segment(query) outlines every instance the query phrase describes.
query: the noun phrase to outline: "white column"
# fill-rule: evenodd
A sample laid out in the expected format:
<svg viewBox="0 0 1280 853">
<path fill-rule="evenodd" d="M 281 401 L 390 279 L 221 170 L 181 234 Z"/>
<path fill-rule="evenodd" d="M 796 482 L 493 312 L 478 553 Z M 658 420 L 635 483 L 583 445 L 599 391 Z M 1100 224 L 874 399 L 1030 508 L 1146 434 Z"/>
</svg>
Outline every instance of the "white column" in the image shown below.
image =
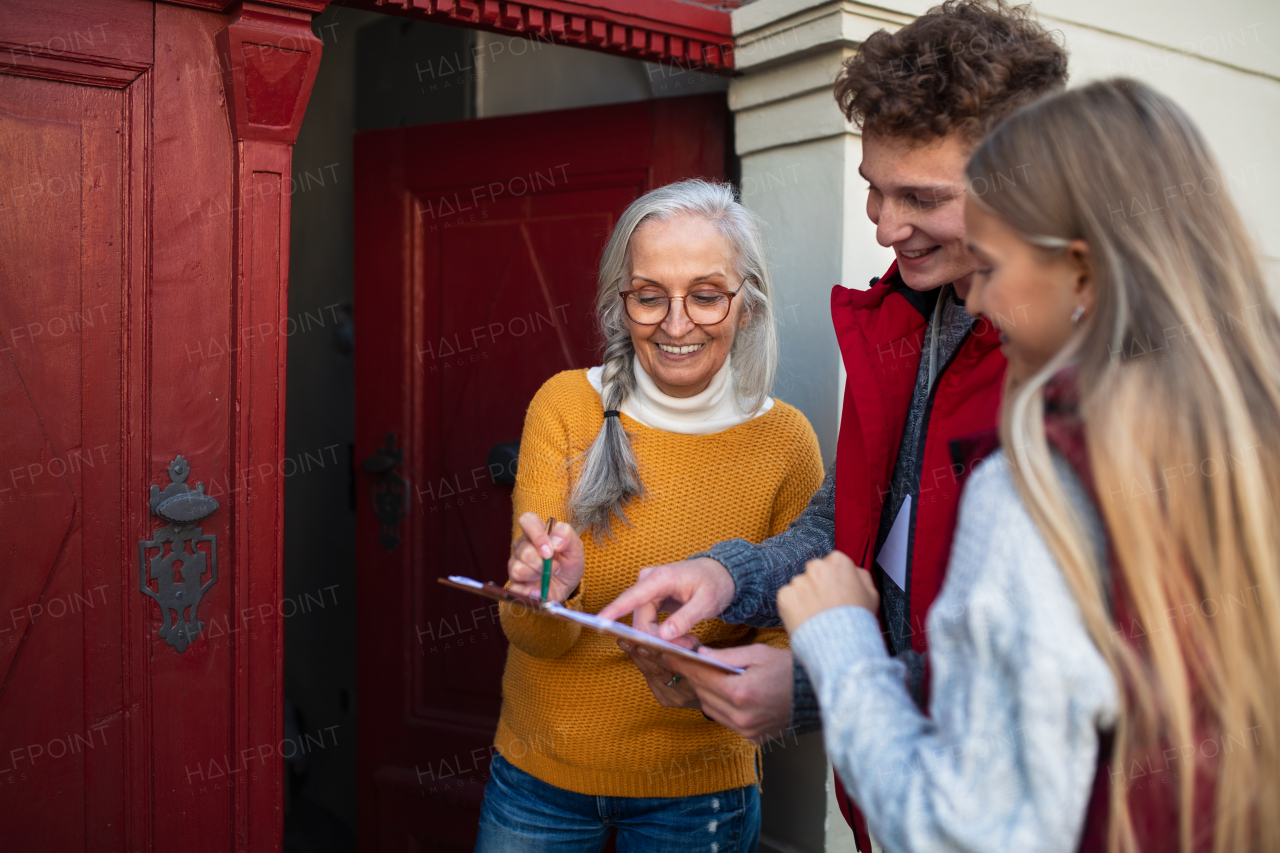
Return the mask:
<svg viewBox="0 0 1280 853">
<path fill-rule="evenodd" d="M 736 151 L 741 159 L 742 202 L 765 220 L 779 316 L 782 358 L 775 395 L 801 409 L 814 425 L 826 464 L 834 459 L 845 376 L 830 318 L 830 290 L 833 283 L 862 288 L 892 262 L 892 252 L 877 245 L 865 211 L 865 184 L 858 175 L 861 139 L 834 102 L 833 84 L 840 67 L 867 35 L 884 27 L 897 28 L 911 17 L 841 2 L 814 2 L 810 0 L 758 0 L 733 12 L 737 70 L 743 73 L 730 83 L 729 104 L 734 113 Z M 829 853 L 854 853 L 854 838 L 835 804 L 829 763 L 814 749 L 810 766 L 788 765 L 786 781 L 773 776 L 768 784 L 802 788 L 807 796 L 823 798 L 824 848 Z M 790 838 L 762 839 L 762 849 L 784 849 Z M 804 827 L 795 827 L 791 838 L 811 837 Z"/>
<path fill-rule="evenodd" d="M 857 169 L 860 158 L 860 137 L 839 111 L 833 97 L 833 83 L 842 63 L 868 34 L 884 27 L 896 28 L 910 17 L 843 2 L 813 2 L 809 0 L 760 0 L 733 12 L 737 69 L 744 74 L 731 82 L 728 99 L 735 116 L 735 146 L 742 163 L 742 202 L 765 219 L 779 312 L 782 358 L 775 394 L 803 410 L 815 428 L 827 463 L 834 458 L 844 377 L 829 314 L 829 292 L 834 283 L 863 288 L 893 260 L 890 252 L 875 243 L 874 232 L 865 214 L 865 193 Z"/>
</svg>

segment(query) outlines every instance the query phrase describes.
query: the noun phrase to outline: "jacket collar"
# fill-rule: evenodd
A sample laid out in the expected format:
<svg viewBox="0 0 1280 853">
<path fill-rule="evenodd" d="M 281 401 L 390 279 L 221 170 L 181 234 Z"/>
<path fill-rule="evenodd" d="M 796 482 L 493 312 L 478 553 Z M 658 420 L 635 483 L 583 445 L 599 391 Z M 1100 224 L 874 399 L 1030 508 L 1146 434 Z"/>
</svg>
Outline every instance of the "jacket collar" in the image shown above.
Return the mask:
<svg viewBox="0 0 1280 853">
<path fill-rule="evenodd" d="M 942 290 L 941 287 L 925 291 L 916 291 L 907 286 L 899 273 L 896 259 L 885 274 L 874 281 L 874 283 L 885 282 L 892 291 L 900 295 L 926 320 L 931 316 L 935 309 Z"/>
<path fill-rule="evenodd" d="M 850 325 L 858 327 L 869 344 L 876 347 L 901 340 L 922 330 L 933 313 L 941 292 L 941 288 L 920 292 L 907 287 L 900 276 L 896 259 L 882 276 L 872 279 L 870 288 L 864 290 L 852 289 L 837 285 L 833 287 L 831 303 L 837 334 Z M 980 337 L 982 331 L 975 325 Z"/>
</svg>

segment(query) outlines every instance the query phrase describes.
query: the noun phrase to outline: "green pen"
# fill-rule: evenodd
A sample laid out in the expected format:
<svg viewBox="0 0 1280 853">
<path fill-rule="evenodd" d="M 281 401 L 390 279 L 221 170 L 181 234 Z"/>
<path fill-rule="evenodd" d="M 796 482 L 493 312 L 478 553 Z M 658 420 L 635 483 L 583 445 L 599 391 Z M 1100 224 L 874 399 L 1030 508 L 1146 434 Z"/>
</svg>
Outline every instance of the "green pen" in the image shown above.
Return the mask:
<svg viewBox="0 0 1280 853">
<path fill-rule="evenodd" d="M 547 600 L 552 573 L 552 558 L 547 558 L 543 560 L 542 569 L 541 594 L 541 599 L 544 604 Z M 548 538 L 555 523 L 554 516 L 548 519 L 546 530 Z"/>
</svg>

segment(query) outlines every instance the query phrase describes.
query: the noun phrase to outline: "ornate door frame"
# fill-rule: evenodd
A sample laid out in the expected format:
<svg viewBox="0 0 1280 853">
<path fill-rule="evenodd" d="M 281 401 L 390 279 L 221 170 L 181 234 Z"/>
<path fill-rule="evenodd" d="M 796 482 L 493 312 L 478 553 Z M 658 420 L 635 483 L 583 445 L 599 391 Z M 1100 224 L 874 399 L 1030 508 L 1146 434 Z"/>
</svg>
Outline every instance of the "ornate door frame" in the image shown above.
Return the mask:
<svg viewBox="0 0 1280 853">
<path fill-rule="evenodd" d="M 741 4 L 736 0 L 727 0 L 717 5 L 681 0 L 536 0 L 516 2 L 501 0 L 343 0 L 342 6 L 568 45 L 627 57 L 727 73 L 734 69 L 734 43 L 729 10 Z M 260 24 L 269 13 L 284 19 L 297 15 L 316 16 L 330 4 L 330 0 L 266 0 L 242 4 Z M 228 0 L 165 0 L 177 4 L 230 13 L 234 20 L 241 4 Z M 305 108 L 307 91 L 300 101 Z M 318 60 L 318 42 L 313 53 Z"/>
<path fill-rule="evenodd" d="M 325 8 L 328 0 L 286 0 L 236 3 L 175 0 L 175 4 L 228 12 L 227 26 L 216 36 L 217 52 L 234 151 L 232 198 L 237 199 L 232 223 L 233 317 L 235 329 L 282 328 L 287 316 L 290 233 L 290 181 L 292 152 L 321 59 L 321 41 L 312 34 L 311 19 Z M 231 351 L 231 471 L 245 472 L 278 462 L 285 453 L 286 336 L 266 334 L 257 345 Z M 283 598 L 283 478 L 255 479 L 250 475 L 230 495 L 233 523 L 229 563 L 240 579 L 234 586 L 233 613 L 270 612 Z M 265 620 L 254 642 L 234 644 L 232 738 L 237 748 L 280 743 L 283 737 L 283 620 Z M 239 850 L 279 850 L 283 831 L 283 772 L 247 774 L 234 791 L 234 832 Z"/>
<path fill-rule="evenodd" d="M 233 262 L 236 276 L 234 314 L 236 328 L 280 327 L 287 317 L 290 234 L 290 196 L 285 184 L 291 173 L 292 151 L 319 66 L 322 45 L 311 31 L 312 8 L 289 8 L 246 2 L 235 9 L 217 40 L 235 149 L 234 196 L 240 204 L 233 230 Z M 286 336 L 274 334 L 264 344 L 237 352 L 232 377 L 234 398 L 232 438 L 233 470 L 240 471 L 282 459 L 285 452 Z M 248 483 L 236 495 L 233 561 L 248 582 L 236 585 L 236 613 L 283 600 L 283 477 L 268 482 Z M 236 647 L 235 738 L 243 744 L 276 743 L 283 737 L 283 620 L 277 619 L 259 642 Z M 282 773 L 260 773 L 236 789 L 235 811 L 249 841 L 246 850 L 258 849 L 254 837 L 278 850 L 283 831 L 283 810 L 255 809 L 255 803 L 280 803 L 283 796 Z M 272 708 L 252 700 L 251 673 L 259 677 L 273 672 Z"/>
</svg>

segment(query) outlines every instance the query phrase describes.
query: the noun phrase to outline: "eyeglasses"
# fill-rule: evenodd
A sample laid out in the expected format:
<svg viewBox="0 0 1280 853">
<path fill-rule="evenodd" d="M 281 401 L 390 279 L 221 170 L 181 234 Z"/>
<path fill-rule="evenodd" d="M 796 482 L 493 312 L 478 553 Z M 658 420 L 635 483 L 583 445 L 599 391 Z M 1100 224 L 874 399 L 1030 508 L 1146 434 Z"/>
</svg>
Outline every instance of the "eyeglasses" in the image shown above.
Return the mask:
<svg viewBox="0 0 1280 853">
<path fill-rule="evenodd" d="M 714 325 L 720 323 L 729 315 L 732 299 L 741 291 L 702 290 L 673 298 L 658 288 L 647 287 L 620 292 L 627 316 L 635 323 L 641 325 L 655 325 L 664 321 L 668 315 L 673 301 L 683 299 L 685 311 L 691 322 L 698 325 Z"/>
</svg>

